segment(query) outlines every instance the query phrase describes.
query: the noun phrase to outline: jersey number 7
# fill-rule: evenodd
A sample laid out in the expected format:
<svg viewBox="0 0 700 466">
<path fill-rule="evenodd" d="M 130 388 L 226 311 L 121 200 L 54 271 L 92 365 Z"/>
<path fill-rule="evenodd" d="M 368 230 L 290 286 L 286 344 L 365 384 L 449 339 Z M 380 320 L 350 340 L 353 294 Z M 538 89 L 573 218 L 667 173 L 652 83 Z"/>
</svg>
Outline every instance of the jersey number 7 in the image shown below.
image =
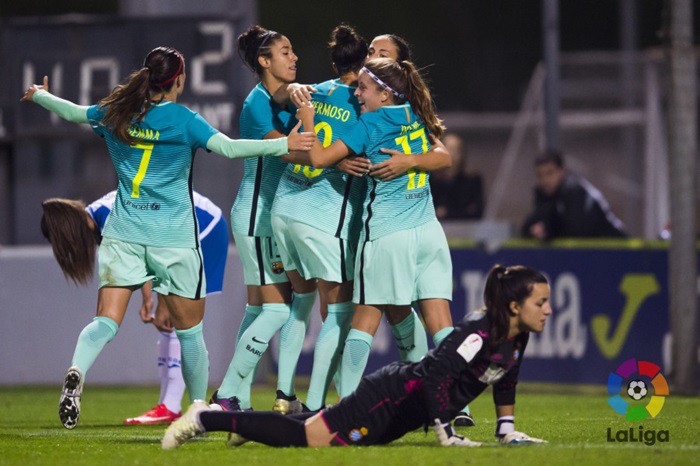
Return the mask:
<svg viewBox="0 0 700 466">
<path fill-rule="evenodd" d="M 142 149 L 144 151 L 140 162 L 138 171 L 136 175 L 132 181 L 132 189 L 131 198 L 140 198 L 140 185 L 144 178 L 149 164 L 154 144 L 152 143 L 150 144 L 137 144 L 131 147 L 138 149 Z"/>
</svg>

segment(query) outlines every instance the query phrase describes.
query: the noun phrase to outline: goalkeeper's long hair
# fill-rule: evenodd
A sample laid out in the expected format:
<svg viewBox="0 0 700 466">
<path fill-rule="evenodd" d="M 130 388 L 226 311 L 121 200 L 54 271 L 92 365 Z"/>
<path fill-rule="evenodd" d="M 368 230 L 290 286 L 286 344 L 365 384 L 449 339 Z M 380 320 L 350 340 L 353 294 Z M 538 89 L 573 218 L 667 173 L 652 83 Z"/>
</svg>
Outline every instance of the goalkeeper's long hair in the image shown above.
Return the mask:
<svg viewBox="0 0 700 466">
<path fill-rule="evenodd" d="M 546 277 L 537 270 L 524 266 L 518 265 L 506 267 L 496 263 L 488 273 L 483 297 L 486 308 L 486 313 L 492 326 L 493 342 L 497 343 L 507 339 L 510 325 L 510 317 L 515 316 L 510 309 L 510 303 L 515 302 L 521 305 L 532 293 L 534 283 L 548 283 Z"/>
<path fill-rule="evenodd" d="M 42 204 L 43 212 L 41 220 L 41 232 L 49 240 L 55 257 L 66 278 L 77 284 L 87 285 L 93 275 L 100 228 L 94 225 L 94 230 L 90 228 L 88 214 L 82 201 L 57 198 L 46 199 Z"/>
</svg>

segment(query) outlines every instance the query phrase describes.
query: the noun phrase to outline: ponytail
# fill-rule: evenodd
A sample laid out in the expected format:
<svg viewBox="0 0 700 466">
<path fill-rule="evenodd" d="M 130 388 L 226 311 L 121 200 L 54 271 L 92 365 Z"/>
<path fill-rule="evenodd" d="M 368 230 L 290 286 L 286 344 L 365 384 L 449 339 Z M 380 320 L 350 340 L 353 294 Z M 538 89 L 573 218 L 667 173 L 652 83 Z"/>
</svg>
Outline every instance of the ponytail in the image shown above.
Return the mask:
<svg viewBox="0 0 700 466">
<path fill-rule="evenodd" d="M 401 61 L 399 64 L 408 83 L 407 92 L 407 96 L 413 110 L 416 114 L 424 123 L 430 132 L 438 138 L 442 137 L 446 128 L 441 119 L 437 116 L 437 112 L 428 87 L 413 63 L 409 61 Z"/>
<path fill-rule="evenodd" d="M 518 265 L 506 267 L 496 263 L 488 273 L 483 296 L 487 314 L 491 323 L 495 344 L 507 338 L 510 327 L 510 317 L 514 315 L 510 309 L 511 302 L 516 302 L 521 304 L 531 295 L 534 283 L 548 283 L 547 279 L 538 271 L 528 267 Z"/>
<path fill-rule="evenodd" d="M 74 283 L 86 285 L 93 275 L 97 243 L 97 233 L 90 228 L 88 221 L 88 214 L 85 210 L 85 205 L 80 201 L 56 198 L 46 200 L 42 203 L 43 213 L 40 224 L 43 236 L 49 240 L 54 255 L 65 277 L 74 281 Z"/>
<path fill-rule="evenodd" d="M 132 73 L 125 84 L 118 85 L 109 96 L 100 101 L 100 106 L 106 108 L 102 123 L 111 131 L 118 140 L 130 146 L 135 144 L 139 141 L 130 134 L 130 129 L 133 124 L 142 120 L 147 112 L 151 107 L 151 95 L 156 93 L 169 92 L 172 88 L 177 77 L 184 72 L 185 65 L 183 56 L 176 50 L 168 47 L 159 47 L 154 49 L 147 55 L 142 68 Z"/>
<path fill-rule="evenodd" d="M 419 72 L 410 61 L 397 62 L 389 58 L 376 58 L 365 62 L 365 69 L 371 72 L 380 87 L 384 87 L 392 93 L 397 104 L 401 104 L 408 101 L 415 113 L 432 134 L 439 138 L 444 134 L 445 128 L 442 122 L 438 117 L 429 89 Z"/>
</svg>

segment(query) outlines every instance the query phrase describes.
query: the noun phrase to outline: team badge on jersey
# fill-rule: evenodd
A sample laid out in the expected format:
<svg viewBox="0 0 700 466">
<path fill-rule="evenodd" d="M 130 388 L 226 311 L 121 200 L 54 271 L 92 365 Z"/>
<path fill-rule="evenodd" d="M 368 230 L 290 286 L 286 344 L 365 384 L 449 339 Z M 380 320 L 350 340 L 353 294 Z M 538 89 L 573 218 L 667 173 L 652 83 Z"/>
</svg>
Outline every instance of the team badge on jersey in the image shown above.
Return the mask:
<svg viewBox="0 0 700 466">
<path fill-rule="evenodd" d="M 364 436 L 366 436 L 368 432 L 367 428 L 363 427 L 359 429 L 353 429 L 350 431 L 348 436 L 350 440 L 354 441 L 352 442 L 357 442 L 361 440 Z"/>
<path fill-rule="evenodd" d="M 284 269 L 283 262 L 281 261 L 273 261 L 272 264 L 272 271 L 276 274 L 280 274 L 284 273 Z"/>
<path fill-rule="evenodd" d="M 516 349 L 513 354 L 513 360 L 516 361 L 519 359 L 520 353 L 519 349 Z"/>
</svg>

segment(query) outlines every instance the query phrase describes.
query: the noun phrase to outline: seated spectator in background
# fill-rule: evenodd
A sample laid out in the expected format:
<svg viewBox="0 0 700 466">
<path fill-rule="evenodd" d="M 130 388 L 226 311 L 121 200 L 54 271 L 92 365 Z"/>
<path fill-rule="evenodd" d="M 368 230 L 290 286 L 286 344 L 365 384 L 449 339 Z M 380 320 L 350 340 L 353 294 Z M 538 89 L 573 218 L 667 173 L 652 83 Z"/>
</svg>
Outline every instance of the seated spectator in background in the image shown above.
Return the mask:
<svg viewBox="0 0 700 466">
<path fill-rule="evenodd" d="M 452 167 L 430 174 L 430 182 L 436 213 L 438 219 L 478 219 L 482 217 L 483 211 L 483 188 L 481 175 L 470 172 L 467 167 L 467 162 L 461 137 L 453 134 L 449 134 L 443 138 L 443 142 L 453 159 Z"/>
<path fill-rule="evenodd" d="M 562 155 L 557 152 L 548 152 L 535 159 L 536 179 L 534 210 L 524 223 L 522 230 L 523 236 L 546 240 L 564 237 L 625 237 L 624 225 L 612 212 L 607 202 L 600 192 L 585 179 L 570 173 L 565 168 Z"/>
</svg>

